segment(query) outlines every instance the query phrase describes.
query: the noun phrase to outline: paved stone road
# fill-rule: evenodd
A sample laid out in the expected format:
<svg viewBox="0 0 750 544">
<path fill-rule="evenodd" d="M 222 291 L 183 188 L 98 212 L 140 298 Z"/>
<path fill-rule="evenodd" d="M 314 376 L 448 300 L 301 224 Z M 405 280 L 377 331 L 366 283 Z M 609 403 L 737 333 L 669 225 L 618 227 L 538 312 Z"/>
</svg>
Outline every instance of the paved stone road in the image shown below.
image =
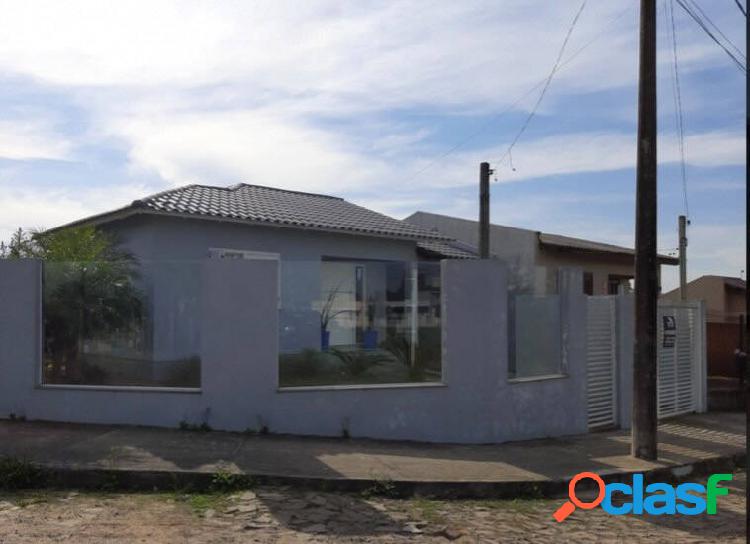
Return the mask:
<svg viewBox="0 0 750 544">
<path fill-rule="evenodd" d="M 671 544 L 689 542 L 744 542 L 744 474 L 736 474 L 728 497 L 721 497 L 717 516 L 609 517 L 599 509 L 576 513 L 562 524 L 556 524 L 550 515 L 561 502 L 550 500 L 485 501 L 451 501 L 403 500 L 308 492 L 282 488 L 260 488 L 253 491 L 210 495 L 37 492 L 0 493 L 0 543 L 74 542 L 221 543 L 246 542 L 272 543 L 319 542 L 435 543 L 516 542 L 667 542 Z"/>
</svg>

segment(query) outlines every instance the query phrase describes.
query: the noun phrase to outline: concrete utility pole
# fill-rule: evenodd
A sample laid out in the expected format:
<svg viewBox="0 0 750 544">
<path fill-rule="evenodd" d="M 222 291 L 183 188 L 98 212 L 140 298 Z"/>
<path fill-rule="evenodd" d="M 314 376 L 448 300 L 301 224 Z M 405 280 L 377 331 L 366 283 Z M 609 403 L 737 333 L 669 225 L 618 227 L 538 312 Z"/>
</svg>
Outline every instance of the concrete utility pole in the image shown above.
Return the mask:
<svg viewBox="0 0 750 544">
<path fill-rule="evenodd" d="M 640 0 L 640 36 L 638 114 L 637 165 L 635 287 L 635 329 L 632 431 L 632 455 L 638 458 L 652 460 L 657 459 L 656 357 L 658 277 L 657 270 L 657 104 L 656 81 L 656 0 Z"/>
<path fill-rule="evenodd" d="M 685 301 L 687 300 L 687 282 L 686 277 L 687 271 L 686 264 L 686 252 L 687 244 L 686 229 L 687 221 L 686 216 L 680 215 L 678 219 L 679 247 L 679 252 L 680 296 L 680 300 Z"/>
<path fill-rule="evenodd" d="M 480 199 L 479 222 L 479 251 L 481 259 L 488 259 L 489 255 L 490 209 L 489 210 L 490 198 L 489 182 L 492 171 L 488 162 L 482 162 L 480 165 Z"/>
</svg>

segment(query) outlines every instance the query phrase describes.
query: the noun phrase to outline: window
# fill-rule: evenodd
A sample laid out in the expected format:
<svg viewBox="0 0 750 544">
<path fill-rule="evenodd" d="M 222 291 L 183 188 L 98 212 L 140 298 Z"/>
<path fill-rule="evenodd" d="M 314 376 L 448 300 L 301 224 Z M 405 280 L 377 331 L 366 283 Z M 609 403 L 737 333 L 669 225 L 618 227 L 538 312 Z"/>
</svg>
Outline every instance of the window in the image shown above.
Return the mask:
<svg viewBox="0 0 750 544">
<path fill-rule="evenodd" d="M 632 277 L 623 275 L 616 275 L 610 274 L 608 277 L 607 291 L 609 295 L 617 295 L 623 290 L 624 292 L 628 292 L 630 288 Z"/>
<path fill-rule="evenodd" d="M 593 273 L 589 272 L 584 272 L 583 277 L 583 290 L 584 294 L 589 295 L 593 295 L 594 293 L 593 277 Z"/>
</svg>

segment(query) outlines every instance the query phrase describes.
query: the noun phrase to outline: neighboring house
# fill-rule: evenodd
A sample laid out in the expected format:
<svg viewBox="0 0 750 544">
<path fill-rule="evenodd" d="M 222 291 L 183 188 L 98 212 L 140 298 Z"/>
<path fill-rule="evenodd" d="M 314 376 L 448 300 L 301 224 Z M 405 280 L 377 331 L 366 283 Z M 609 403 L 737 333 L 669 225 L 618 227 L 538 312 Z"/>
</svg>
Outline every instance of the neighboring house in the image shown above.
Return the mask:
<svg viewBox="0 0 750 544">
<path fill-rule="evenodd" d="M 737 376 L 737 370 L 734 359 L 734 350 L 742 344 L 742 329 L 740 318 L 745 312 L 746 282 L 740 278 L 710 275 L 705 275 L 687 283 L 687 300 L 703 300 L 706 304 L 708 373 L 713 376 Z M 662 300 L 680 301 L 679 287 L 661 296 Z"/>
<path fill-rule="evenodd" d="M 531 230 L 492 224 L 490 228 L 490 254 L 506 262 L 516 278 L 536 278 L 536 285 L 517 285 L 522 289 L 534 290 L 541 294 L 550 289 L 554 290 L 558 268 L 563 267 L 580 267 L 584 273 L 584 293 L 591 295 L 617 294 L 621 286 L 627 289 L 634 278 L 634 250 L 630 248 Z M 417 212 L 403 220 L 416 226 L 455 238 L 474 250 L 478 245 L 478 222 L 425 212 Z M 659 255 L 659 264 L 677 265 L 679 261 L 673 257 Z"/>
<path fill-rule="evenodd" d="M 740 278 L 712 275 L 705 275 L 687 283 L 687 300 L 703 300 L 706 304 L 706 317 L 708 323 L 738 323 L 740 316 L 745 313 L 745 302 L 746 282 Z M 663 300 L 680 301 L 680 290 L 677 288 L 662 295 Z"/>
</svg>

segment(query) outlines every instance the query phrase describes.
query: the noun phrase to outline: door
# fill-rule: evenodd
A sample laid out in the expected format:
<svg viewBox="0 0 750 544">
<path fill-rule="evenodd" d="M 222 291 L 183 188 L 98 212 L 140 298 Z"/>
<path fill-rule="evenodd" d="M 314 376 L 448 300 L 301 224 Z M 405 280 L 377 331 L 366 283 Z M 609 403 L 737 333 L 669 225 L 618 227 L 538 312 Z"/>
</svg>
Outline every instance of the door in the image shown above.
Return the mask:
<svg viewBox="0 0 750 544">
<path fill-rule="evenodd" d="M 587 298 L 587 397 L 588 419 L 589 428 L 594 429 L 615 426 L 617 419 L 616 409 L 617 367 L 616 356 L 617 352 L 616 305 L 616 299 L 612 296 L 593 296 Z"/>
<path fill-rule="evenodd" d="M 329 315 L 328 330 L 330 334 L 329 346 L 354 346 L 358 343 L 362 328 L 361 323 L 363 316 L 363 300 L 365 292 L 364 283 L 364 266 L 356 263 L 339 261 L 321 261 L 321 305 Z"/>
</svg>

